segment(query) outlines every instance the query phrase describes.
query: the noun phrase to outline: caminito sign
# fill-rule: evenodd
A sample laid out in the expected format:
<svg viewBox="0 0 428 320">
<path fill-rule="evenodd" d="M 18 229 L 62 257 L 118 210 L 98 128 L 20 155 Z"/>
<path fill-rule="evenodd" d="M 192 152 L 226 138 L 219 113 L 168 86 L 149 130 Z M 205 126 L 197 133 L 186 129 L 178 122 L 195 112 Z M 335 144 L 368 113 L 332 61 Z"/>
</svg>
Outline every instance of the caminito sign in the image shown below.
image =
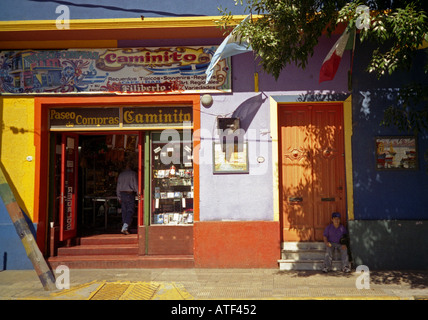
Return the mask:
<svg viewBox="0 0 428 320">
<path fill-rule="evenodd" d="M 203 46 L 199 47 L 140 48 L 104 49 L 74 49 L 58 51 L 34 51 L 30 50 L 22 51 L 0 51 L 0 93 L 21 94 L 98 93 L 141 93 L 145 94 L 162 93 L 231 92 L 231 75 L 230 58 L 220 61 L 210 82 L 205 84 L 206 77 L 205 73 L 217 46 Z"/>
<path fill-rule="evenodd" d="M 97 108 L 53 108 L 49 110 L 49 121 L 51 129 L 71 129 L 75 128 L 90 129 L 115 128 L 140 127 L 168 127 L 181 126 L 184 124 L 193 122 L 192 109 L 191 107 L 172 106 L 174 107 L 119 107 Z"/>
</svg>

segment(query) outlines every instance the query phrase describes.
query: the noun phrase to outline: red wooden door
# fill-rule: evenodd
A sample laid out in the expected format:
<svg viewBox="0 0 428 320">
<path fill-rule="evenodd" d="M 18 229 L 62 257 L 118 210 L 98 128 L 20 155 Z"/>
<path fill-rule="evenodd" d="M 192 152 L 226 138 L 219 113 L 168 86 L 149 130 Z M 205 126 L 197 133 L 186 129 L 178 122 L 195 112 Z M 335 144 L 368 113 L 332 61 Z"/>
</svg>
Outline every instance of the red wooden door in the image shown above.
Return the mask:
<svg viewBox="0 0 428 320">
<path fill-rule="evenodd" d="M 341 212 L 344 224 L 346 208 L 344 158 L 342 104 L 320 104 L 308 105 L 298 104 L 281 106 L 279 110 L 280 145 L 280 197 L 282 213 L 281 221 L 283 241 L 321 241 L 324 228 L 331 220 L 331 213 L 335 211 Z"/>
<path fill-rule="evenodd" d="M 77 174 L 78 166 L 78 136 L 74 134 L 67 134 L 62 134 L 61 155 L 61 180 L 60 203 L 60 241 L 66 240 L 76 236 L 77 194 L 78 172 Z"/>
</svg>

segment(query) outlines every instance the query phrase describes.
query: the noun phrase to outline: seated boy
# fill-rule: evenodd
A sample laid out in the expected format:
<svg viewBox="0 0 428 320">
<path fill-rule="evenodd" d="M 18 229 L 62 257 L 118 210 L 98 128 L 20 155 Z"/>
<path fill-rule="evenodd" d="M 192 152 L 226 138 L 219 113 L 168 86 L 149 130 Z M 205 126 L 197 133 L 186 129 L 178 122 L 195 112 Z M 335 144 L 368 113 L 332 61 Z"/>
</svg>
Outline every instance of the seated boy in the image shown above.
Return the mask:
<svg viewBox="0 0 428 320">
<path fill-rule="evenodd" d="M 340 250 L 341 255 L 342 269 L 343 272 L 349 273 L 350 271 L 347 249 L 346 245 L 341 244 L 340 240 L 342 236 L 347 234 L 347 229 L 341 224 L 340 215 L 339 211 L 332 213 L 332 222 L 325 229 L 323 235 L 324 242 L 326 246 L 326 251 L 324 263 L 323 272 L 329 272 L 332 267 L 333 252 L 335 249 Z"/>
</svg>

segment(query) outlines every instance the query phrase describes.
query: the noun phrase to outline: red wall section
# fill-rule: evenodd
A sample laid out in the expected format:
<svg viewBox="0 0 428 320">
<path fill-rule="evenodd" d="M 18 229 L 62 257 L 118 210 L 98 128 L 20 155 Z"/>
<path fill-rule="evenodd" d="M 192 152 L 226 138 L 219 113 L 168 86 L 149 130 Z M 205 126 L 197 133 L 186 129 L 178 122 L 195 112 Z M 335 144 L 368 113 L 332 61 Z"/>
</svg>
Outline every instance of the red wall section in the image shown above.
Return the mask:
<svg viewBox="0 0 428 320">
<path fill-rule="evenodd" d="M 277 261 L 280 257 L 280 229 L 279 222 L 263 221 L 253 221 L 231 222 L 217 221 L 219 222 L 194 222 L 194 251 L 195 267 L 204 268 L 277 268 L 279 263 Z"/>
</svg>

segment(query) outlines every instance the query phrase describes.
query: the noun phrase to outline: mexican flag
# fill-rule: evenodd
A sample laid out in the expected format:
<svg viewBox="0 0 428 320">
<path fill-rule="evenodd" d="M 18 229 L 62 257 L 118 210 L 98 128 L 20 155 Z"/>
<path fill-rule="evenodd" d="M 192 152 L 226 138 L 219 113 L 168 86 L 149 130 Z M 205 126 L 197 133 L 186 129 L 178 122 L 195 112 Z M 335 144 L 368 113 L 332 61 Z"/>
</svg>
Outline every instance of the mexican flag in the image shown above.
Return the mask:
<svg viewBox="0 0 428 320">
<path fill-rule="evenodd" d="M 345 50 L 351 50 L 353 49 L 355 33 L 355 29 L 351 30 L 347 28 L 345 31 L 332 47 L 324 60 L 320 70 L 319 79 L 319 83 L 326 81 L 333 80 L 336 73 Z"/>
</svg>

